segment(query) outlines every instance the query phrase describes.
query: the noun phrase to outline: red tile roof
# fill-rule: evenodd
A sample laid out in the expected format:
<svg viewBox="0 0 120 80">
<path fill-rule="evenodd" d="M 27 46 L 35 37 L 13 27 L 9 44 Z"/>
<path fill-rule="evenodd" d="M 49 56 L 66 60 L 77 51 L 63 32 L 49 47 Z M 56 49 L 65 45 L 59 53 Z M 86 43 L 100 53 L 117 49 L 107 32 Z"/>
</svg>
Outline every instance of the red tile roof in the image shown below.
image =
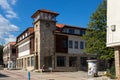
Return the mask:
<svg viewBox="0 0 120 80">
<path fill-rule="evenodd" d="M 15 45 L 17 43 L 15 42 L 9 42 L 4 46 L 11 45 Z"/>
<path fill-rule="evenodd" d="M 59 13 L 48 10 L 42 9 L 43 10 L 38 10 L 30 17 L 35 18 L 35 16 L 39 14 L 41 12 L 43 12 L 53 14 L 57 16 L 58 14 L 59 16 Z"/>
<path fill-rule="evenodd" d="M 16 42 L 9 42 L 9 44 L 13 44 L 12 45 L 16 44 Z"/>
<path fill-rule="evenodd" d="M 65 24 L 56 24 L 56 27 L 59 28 L 64 28 L 64 27 L 77 29 L 87 29 L 85 28 L 80 27 L 76 26 L 73 26 Z"/>
<path fill-rule="evenodd" d="M 66 25 L 62 24 L 56 24 L 56 27 L 58 28 L 62 28 Z"/>
<path fill-rule="evenodd" d="M 55 12 L 48 10 L 43 9 L 38 11 L 43 12 L 54 14 L 59 15 L 57 14 L 59 13 Z"/>
<path fill-rule="evenodd" d="M 86 30 L 86 28 L 78 27 L 79 26 L 74 26 L 63 24 L 56 24 L 56 30 L 54 32 L 58 33 L 62 31 L 64 27 L 65 28 L 68 28 L 81 30 Z"/>
<path fill-rule="evenodd" d="M 33 32 L 34 34 L 34 28 L 32 27 L 28 27 L 27 29 L 22 32 L 22 33 L 17 36 L 17 38 L 18 38 L 26 32 L 29 31 L 31 35 Z"/>
</svg>

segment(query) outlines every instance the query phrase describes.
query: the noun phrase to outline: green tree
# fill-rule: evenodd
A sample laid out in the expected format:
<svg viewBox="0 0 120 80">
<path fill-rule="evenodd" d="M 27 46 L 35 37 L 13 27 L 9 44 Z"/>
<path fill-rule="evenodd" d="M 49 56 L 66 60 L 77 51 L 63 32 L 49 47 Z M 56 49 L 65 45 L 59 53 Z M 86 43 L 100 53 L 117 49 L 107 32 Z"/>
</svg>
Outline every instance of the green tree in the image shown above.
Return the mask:
<svg viewBox="0 0 120 80">
<path fill-rule="evenodd" d="M 86 31 L 86 33 L 83 37 L 86 41 L 86 47 L 85 52 L 87 52 L 89 54 L 96 54 L 97 56 L 98 57 L 102 59 L 109 60 L 113 58 L 114 56 L 113 52 L 113 48 L 110 48 L 106 47 L 106 31 L 107 15 L 106 16 L 107 8 L 107 2 L 108 1 L 104 0 L 103 1 L 98 7 L 95 12 L 94 12 L 90 18 L 90 23 L 89 21 L 88 27 Z"/>
</svg>

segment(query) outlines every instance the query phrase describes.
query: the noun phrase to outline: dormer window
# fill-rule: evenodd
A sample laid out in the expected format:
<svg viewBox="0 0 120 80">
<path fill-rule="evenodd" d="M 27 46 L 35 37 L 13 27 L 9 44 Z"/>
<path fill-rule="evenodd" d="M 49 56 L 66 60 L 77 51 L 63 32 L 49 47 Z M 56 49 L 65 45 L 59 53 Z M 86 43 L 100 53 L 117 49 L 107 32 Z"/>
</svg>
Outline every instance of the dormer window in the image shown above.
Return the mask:
<svg viewBox="0 0 120 80">
<path fill-rule="evenodd" d="M 25 37 L 27 37 L 27 33 L 25 33 Z"/>
<path fill-rule="evenodd" d="M 28 32 L 28 35 L 30 35 L 30 32 Z"/>
<path fill-rule="evenodd" d="M 69 33 L 71 34 L 74 34 L 74 29 L 69 29 Z"/>
<path fill-rule="evenodd" d="M 85 34 L 85 31 L 84 30 L 80 30 L 80 34 L 81 36 Z"/>
<path fill-rule="evenodd" d="M 39 15 L 33 20 L 38 21 L 36 20 L 40 19 L 40 15 Z"/>
<path fill-rule="evenodd" d="M 51 15 L 51 20 L 56 21 L 56 17 L 53 15 Z"/>
<path fill-rule="evenodd" d="M 20 39 L 21 40 L 22 40 L 21 36 Z"/>
<path fill-rule="evenodd" d="M 63 29 L 63 32 L 66 33 L 67 33 L 67 29 Z"/>
<path fill-rule="evenodd" d="M 24 40 L 24 35 L 22 36 L 23 38 Z"/>
<path fill-rule="evenodd" d="M 17 42 L 19 42 L 19 38 L 18 37 Z"/>
</svg>

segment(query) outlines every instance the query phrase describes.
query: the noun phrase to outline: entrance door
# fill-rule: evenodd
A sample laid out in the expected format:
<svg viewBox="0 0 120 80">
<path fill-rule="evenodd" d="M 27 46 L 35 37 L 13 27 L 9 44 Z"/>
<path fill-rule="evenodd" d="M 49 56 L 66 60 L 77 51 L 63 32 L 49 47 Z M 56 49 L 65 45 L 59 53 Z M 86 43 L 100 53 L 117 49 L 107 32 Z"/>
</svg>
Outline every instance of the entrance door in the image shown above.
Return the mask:
<svg viewBox="0 0 120 80">
<path fill-rule="evenodd" d="M 26 62 L 27 62 L 26 59 L 26 57 L 24 63 L 24 68 L 27 69 Z"/>
<path fill-rule="evenodd" d="M 35 60 L 36 58 L 35 63 L 35 69 L 38 69 L 38 55 L 34 56 L 36 57 Z"/>
<path fill-rule="evenodd" d="M 50 56 L 48 56 L 44 58 L 45 68 L 47 68 L 47 69 L 51 67 L 52 67 L 52 57 Z"/>
</svg>

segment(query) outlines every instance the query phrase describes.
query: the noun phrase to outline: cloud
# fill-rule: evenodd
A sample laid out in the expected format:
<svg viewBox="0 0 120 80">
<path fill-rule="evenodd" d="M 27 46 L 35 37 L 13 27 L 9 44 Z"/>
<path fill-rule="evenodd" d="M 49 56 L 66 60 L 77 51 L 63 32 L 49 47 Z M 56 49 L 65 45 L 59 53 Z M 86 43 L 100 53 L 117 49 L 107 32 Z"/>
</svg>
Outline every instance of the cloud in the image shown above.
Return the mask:
<svg viewBox="0 0 120 80">
<path fill-rule="evenodd" d="M 6 14 L 6 17 L 9 18 L 16 18 L 17 17 L 16 13 L 15 13 L 12 11 L 5 11 L 9 14 Z"/>
<path fill-rule="evenodd" d="M 16 4 L 17 0 L 11 0 L 11 4 L 14 5 Z"/>
<path fill-rule="evenodd" d="M 16 39 L 15 35 L 11 34 L 15 31 L 18 31 L 19 30 L 18 26 L 17 26 L 10 22 L 10 20 L 19 17 L 17 15 L 13 10 L 12 5 L 15 5 L 17 0 L 0 0 L 0 7 L 2 10 L 3 14 L 0 14 L 0 44 L 3 43 L 1 44 L 6 44 L 8 42 L 15 41 Z"/>
<path fill-rule="evenodd" d="M 12 8 L 8 2 L 8 0 L 0 0 L 0 6 L 4 11 L 5 9 L 6 15 L 4 15 L 8 18 L 17 18 L 17 14 L 14 12 Z M 16 0 L 10 0 L 12 1 L 9 3 L 14 4 L 16 3 Z"/>
<path fill-rule="evenodd" d="M 13 35 L 9 35 L 8 38 L 5 38 L 5 43 L 12 42 L 16 40 L 16 37 Z"/>
<path fill-rule="evenodd" d="M 3 43 L 3 40 L 5 44 L 6 43 L 10 41 L 15 41 L 16 37 L 12 34 L 11 33 L 11 32 L 18 31 L 19 30 L 18 26 L 17 26 L 13 24 L 8 20 L 0 14 L 0 43 Z"/>
</svg>

